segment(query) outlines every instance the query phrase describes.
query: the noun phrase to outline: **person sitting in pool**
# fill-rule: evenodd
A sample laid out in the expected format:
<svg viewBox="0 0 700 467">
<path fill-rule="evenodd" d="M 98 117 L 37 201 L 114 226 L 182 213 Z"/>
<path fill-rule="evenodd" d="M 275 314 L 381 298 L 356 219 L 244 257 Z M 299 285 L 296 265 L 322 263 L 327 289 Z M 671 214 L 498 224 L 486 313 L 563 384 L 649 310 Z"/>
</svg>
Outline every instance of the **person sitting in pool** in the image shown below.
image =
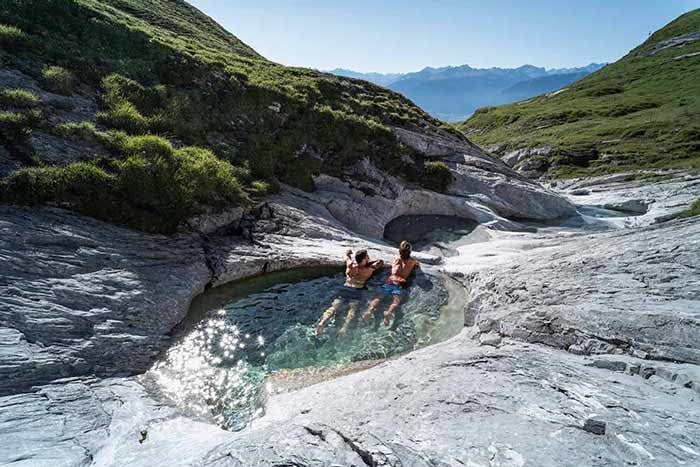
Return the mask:
<svg viewBox="0 0 700 467">
<path fill-rule="evenodd" d="M 324 327 L 327 323 L 337 312 L 344 302 L 348 303 L 349 309 L 342 327 L 339 331 L 339 335 L 344 335 L 353 319 L 362 296 L 363 290 L 366 290 L 365 284 L 375 272 L 383 267 L 383 261 L 379 260 L 371 261 L 366 250 L 359 250 L 355 253 L 353 259 L 353 251 L 348 249 L 345 256 L 346 262 L 346 279 L 344 285 L 330 306 L 324 313 L 316 328 L 316 336 L 320 336 Z"/>
<path fill-rule="evenodd" d="M 411 257 L 412 245 L 406 241 L 402 241 L 399 248 L 399 254 L 394 260 L 392 266 L 391 274 L 384 285 L 379 289 L 382 294 L 392 296 L 392 302 L 388 309 L 384 312 L 383 319 L 385 325 L 388 326 L 392 316 L 398 307 L 405 292 L 405 288 L 409 277 L 413 271 L 420 267 L 420 263 L 415 259 Z M 367 310 L 363 316 L 363 320 L 368 321 L 383 298 L 380 296 L 372 300 Z"/>
</svg>

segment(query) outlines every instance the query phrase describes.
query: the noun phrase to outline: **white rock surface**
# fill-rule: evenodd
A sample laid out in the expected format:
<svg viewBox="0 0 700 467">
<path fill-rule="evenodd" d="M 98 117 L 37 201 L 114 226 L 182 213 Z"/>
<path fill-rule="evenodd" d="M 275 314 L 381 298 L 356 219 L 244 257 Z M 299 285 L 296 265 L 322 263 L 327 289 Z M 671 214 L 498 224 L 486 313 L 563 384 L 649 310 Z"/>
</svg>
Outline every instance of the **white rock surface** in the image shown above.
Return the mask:
<svg viewBox="0 0 700 467">
<path fill-rule="evenodd" d="M 238 238 L 223 231 L 166 237 L 142 234 L 55 209 L 0 207 L 0 446 L 0 464 L 106 466 L 251 465 L 487 465 L 491 466 L 648 465 L 694 465 L 700 463 L 698 343 L 700 339 L 700 224 L 697 219 L 655 223 L 700 194 L 694 178 L 649 188 L 589 184 L 590 196 L 583 204 L 615 203 L 642 198 L 650 207 L 637 223 L 586 222 L 582 215 L 551 226 L 518 224 L 504 219 L 520 195 L 532 211 L 565 212 L 572 206 L 529 183 L 506 180 L 507 188 L 495 188 L 483 199 L 458 180 L 450 196 L 410 191 L 366 193 L 355 183 L 321 179 L 321 191 L 311 195 L 290 190 L 237 220 Z M 464 310 L 469 328 L 455 338 L 361 372 L 270 398 L 265 416 L 243 431 L 234 434 L 186 416 L 163 400 L 147 380 L 137 377 L 169 343 L 168 331 L 185 316 L 191 297 L 208 286 L 262 272 L 297 266 L 336 263 L 344 248 L 369 244 L 374 255 L 389 256 L 387 244 L 354 234 L 376 235 L 395 215 L 429 213 L 471 215 L 502 229 L 529 228 L 530 233 L 478 228 L 473 240 L 441 266 L 467 284 L 472 298 Z M 480 334 L 509 335 L 498 348 L 478 345 Z M 589 418 L 606 423 L 603 436 L 582 429 Z M 412 207 L 387 212 L 398 199 Z"/>
</svg>

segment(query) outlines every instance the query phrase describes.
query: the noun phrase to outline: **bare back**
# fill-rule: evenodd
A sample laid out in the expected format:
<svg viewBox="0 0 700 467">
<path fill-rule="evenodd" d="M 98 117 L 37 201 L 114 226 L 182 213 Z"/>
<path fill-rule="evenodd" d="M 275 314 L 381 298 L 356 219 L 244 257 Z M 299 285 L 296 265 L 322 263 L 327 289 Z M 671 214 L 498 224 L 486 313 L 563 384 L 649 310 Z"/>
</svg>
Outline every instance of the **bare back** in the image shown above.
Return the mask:
<svg viewBox="0 0 700 467">
<path fill-rule="evenodd" d="M 405 283 L 408 278 L 415 268 L 419 267 L 419 262 L 413 258 L 403 259 L 399 256 L 394 259 L 392 266 L 391 276 L 389 277 L 389 281 L 390 281 L 402 284 Z"/>
<path fill-rule="evenodd" d="M 346 262 L 346 280 L 345 285 L 349 287 L 358 288 L 362 288 L 376 270 L 369 266 L 360 266 L 349 258 Z"/>
</svg>

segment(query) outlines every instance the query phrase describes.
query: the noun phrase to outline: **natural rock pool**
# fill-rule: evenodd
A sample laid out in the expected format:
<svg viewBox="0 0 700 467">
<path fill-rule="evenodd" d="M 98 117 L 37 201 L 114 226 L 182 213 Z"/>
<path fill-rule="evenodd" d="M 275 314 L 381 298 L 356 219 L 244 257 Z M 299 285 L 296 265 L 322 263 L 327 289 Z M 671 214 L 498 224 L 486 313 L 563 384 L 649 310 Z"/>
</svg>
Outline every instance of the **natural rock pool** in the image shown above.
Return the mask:
<svg viewBox="0 0 700 467">
<path fill-rule="evenodd" d="M 345 316 L 346 309 L 341 310 L 319 338 L 314 335 L 315 326 L 323 312 L 330 304 L 343 284 L 344 273 L 336 268 L 302 268 L 260 276 L 236 282 L 209 290 L 194 300 L 188 318 L 176 332 L 176 342 L 147 375 L 165 396 L 190 413 L 211 419 L 226 429 L 241 429 L 263 412 L 267 394 L 277 391 L 276 381 L 284 381 L 293 371 L 296 387 L 317 382 L 320 369 L 332 369 L 335 375 L 363 367 L 357 362 L 372 362 L 444 340 L 457 334 L 464 325 L 463 304 L 465 291 L 454 281 L 446 277 L 418 273 L 413 279 L 403 303 L 390 327 L 381 326 L 380 312 L 368 323 L 356 321 L 348 334 L 341 337 L 337 332 Z M 370 280 L 368 291 L 360 308 L 361 313 L 385 279 L 387 271 Z"/>
</svg>

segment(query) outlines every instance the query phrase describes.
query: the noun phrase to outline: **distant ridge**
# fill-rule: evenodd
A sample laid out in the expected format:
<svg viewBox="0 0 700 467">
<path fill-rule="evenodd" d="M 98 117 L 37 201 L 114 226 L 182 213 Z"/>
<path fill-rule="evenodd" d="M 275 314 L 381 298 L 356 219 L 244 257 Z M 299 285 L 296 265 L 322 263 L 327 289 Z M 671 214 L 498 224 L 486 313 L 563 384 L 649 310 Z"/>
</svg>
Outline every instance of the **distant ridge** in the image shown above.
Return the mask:
<svg viewBox="0 0 700 467">
<path fill-rule="evenodd" d="M 516 68 L 473 68 L 469 65 L 451 66 L 435 68 L 426 67 L 419 71 L 410 73 L 363 73 L 345 69 L 336 69 L 328 72 L 336 75 L 365 80 L 388 88 L 403 94 L 435 117 L 448 121 L 456 121 L 465 119 L 479 107 L 508 103 L 556 90 L 601 68 L 605 64 L 592 63 L 582 67 L 554 69 L 547 69 L 527 64 Z"/>
<path fill-rule="evenodd" d="M 470 118 L 458 126 L 473 140 L 498 155 L 524 173 L 533 176 L 542 175 L 564 177 L 616 172 L 647 168 L 700 168 L 700 8 L 681 16 L 653 34 L 642 44 L 629 52 L 625 57 L 570 85 L 562 92 L 543 95 L 515 104 L 480 109 Z"/>
</svg>

